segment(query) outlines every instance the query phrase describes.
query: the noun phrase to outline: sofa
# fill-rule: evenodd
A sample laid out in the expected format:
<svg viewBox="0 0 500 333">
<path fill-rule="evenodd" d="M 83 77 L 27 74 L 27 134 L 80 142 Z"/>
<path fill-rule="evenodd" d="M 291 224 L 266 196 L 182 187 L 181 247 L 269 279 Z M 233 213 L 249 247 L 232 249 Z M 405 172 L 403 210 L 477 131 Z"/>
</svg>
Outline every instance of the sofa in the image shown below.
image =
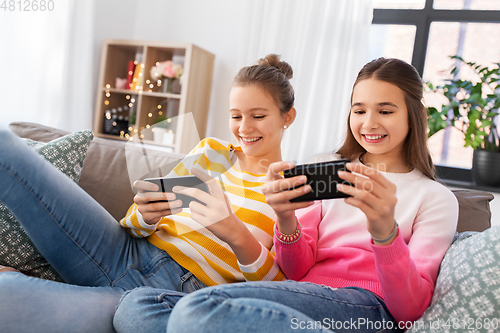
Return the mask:
<svg viewBox="0 0 500 333">
<path fill-rule="evenodd" d="M 491 228 L 489 202 L 494 198 L 491 193 L 473 190 L 453 190 L 459 202 L 459 220 L 455 240 L 443 260 L 431 305 L 420 320 L 408 326 L 410 332 L 461 332 L 484 331 L 485 325 L 492 327 L 491 331 L 500 331 L 500 260 L 500 229 Z M 72 151 L 78 150 L 80 155 L 78 162 L 63 162 L 63 166 L 75 174 L 72 179 L 118 220 L 125 216 L 127 210 L 133 202 L 134 192 L 131 186 L 134 180 L 161 174 L 166 175 L 185 155 L 170 152 L 125 141 L 95 138 L 90 130 L 71 133 L 39 124 L 18 122 L 9 124 L 9 129 L 35 148 L 50 150 L 49 144 L 53 142 Z M 19 247 L 33 248 L 25 262 L 16 264 L 17 268 L 26 274 L 59 281 L 63 281 L 30 243 L 26 236 L 18 237 L 18 242 L 6 242 L 5 238 L 15 232 L 22 233 L 20 226 L 11 220 L 6 222 L 1 220 L 2 211 L 0 207 L 0 264 L 12 265 L 12 261 L 6 260 L 19 255 Z M 71 146 L 65 141 L 69 137 L 78 142 L 78 149 Z M 69 154 L 63 151 L 63 155 Z"/>
</svg>

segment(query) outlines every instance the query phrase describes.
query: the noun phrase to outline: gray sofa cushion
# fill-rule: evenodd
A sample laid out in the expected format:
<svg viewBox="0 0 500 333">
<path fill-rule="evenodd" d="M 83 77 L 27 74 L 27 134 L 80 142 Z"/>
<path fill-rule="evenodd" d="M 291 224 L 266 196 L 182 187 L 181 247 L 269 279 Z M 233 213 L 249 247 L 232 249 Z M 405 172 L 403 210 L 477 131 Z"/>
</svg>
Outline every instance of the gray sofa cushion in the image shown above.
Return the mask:
<svg viewBox="0 0 500 333">
<path fill-rule="evenodd" d="M 487 229 L 491 226 L 491 214 L 489 202 L 494 199 L 493 194 L 484 191 L 472 190 L 453 190 L 453 192 L 457 198 L 459 205 L 459 223 L 457 227 L 457 232 L 472 231 L 483 231 Z"/>
</svg>

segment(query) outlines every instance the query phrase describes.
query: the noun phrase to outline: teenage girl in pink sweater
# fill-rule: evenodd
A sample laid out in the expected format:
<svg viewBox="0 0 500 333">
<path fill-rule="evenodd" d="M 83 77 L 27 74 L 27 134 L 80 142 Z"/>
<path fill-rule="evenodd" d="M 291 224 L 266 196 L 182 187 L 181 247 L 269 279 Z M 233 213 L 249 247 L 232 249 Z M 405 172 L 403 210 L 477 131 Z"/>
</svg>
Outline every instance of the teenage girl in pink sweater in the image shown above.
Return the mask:
<svg viewBox="0 0 500 333">
<path fill-rule="evenodd" d="M 309 331 L 396 332 L 407 327 L 421 316 L 430 303 L 440 263 L 454 236 L 458 217 L 458 205 L 454 194 L 434 180 L 433 165 L 427 146 L 427 123 L 426 112 L 422 102 L 422 82 L 414 67 L 400 60 L 380 58 L 365 65 L 359 73 L 353 88 L 346 140 L 336 154 L 325 155 L 322 159 L 350 158 L 351 162 L 348 167 L 353 173 L 340 172 L 338 176 L 356 186 L 338 185 L 339 190 L 352 196 L 345 199 L 324 200 L 320 202 L 291 203 L 290 200 L 311 190 L 309 186 L 287 191 L 293 183 L 305 182 L 306 178 L 284 179 L 279 172 L 294 167 L 294 163 L 280 162 L 270 164 L 264 195 L 276 213 L 275 244 L 276 259 L 289 280 L 285 282 L 251 282 L 203 289 L 187 296 L 174 307 L 168 326 L 168 332 L 256 332 L 279 332 L 305 329 Z"/>
</svg>

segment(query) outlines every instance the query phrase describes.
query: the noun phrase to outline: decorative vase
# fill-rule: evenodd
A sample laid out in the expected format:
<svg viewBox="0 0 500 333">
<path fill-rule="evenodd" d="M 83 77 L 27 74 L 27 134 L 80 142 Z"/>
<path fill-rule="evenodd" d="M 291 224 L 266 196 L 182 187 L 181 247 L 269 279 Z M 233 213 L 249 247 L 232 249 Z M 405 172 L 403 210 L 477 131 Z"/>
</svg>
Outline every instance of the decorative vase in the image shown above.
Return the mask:
<svg viewBox="0 0 500 333">
<path fill-rule="evenodd" d="M 168 133 L 168 130 L 164 128 L 160 127 L 155 127 L 154 130 L 154 141 L 157 143 L 163 143 L 163 138 L 166 133 Z"/>
<path fill-rule="evenodd" d="M 174 79 L 172 78 L 164 78 L 163 80 L 162 87 L 162 91 L 165 93 L 172 93 L 173 91 L 173 83 Z"/>
<path fill-rule="evenodd" d="M 479 185 L 485 186 L 496 187 L 500 186 L 500 153 L 483 150 L 474 150 L 473 155 L 473 160 L 472 171 L 475 182 Z"/>
</svg>

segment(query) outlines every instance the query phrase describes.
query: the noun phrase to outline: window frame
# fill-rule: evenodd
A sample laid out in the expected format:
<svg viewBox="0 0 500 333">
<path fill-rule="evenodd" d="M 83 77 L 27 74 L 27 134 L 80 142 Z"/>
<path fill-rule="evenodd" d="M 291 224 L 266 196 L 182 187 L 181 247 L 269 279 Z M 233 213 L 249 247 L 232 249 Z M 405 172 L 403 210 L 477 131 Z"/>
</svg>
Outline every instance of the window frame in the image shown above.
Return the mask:
<svg viewBox="0 0 500 333">
<path fill-rule="evenodd" d="M 485 23 L 500 23 L 500 10 L 480 10 L 458 9 L 433 9 L 434 0 L 426 0 L 423 9 L 386 9 L 374 8 L 372 24 L 395 25 L 412 25 L 416 26 L 416 30 L 412 58 L 412 63 L 422 78 L 425 64 L 430 27 L 433 22 Z M 446 184 L 452 186 L 486 190 L 496 192 L 500 192 L 500 188 L 487 188 L 476 185 L 473 180 L 471 169 L 436 165 L 436 171 L 438 178 Z"/>
</svg>

